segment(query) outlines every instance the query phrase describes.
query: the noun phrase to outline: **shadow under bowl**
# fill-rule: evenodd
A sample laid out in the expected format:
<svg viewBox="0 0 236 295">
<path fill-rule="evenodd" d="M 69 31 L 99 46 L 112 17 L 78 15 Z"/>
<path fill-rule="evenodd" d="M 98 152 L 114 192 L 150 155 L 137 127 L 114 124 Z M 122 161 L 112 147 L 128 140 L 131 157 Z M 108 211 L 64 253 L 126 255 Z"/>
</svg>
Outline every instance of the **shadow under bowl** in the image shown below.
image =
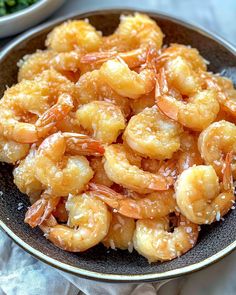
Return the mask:
<svg viewBox="0 0 236 295">
<path fill-rule="evenodd" d="M 179 258 L 166 262 L 149 264 L 146 259 L 135 252 L 106 250 L 101 244 L 83 253 L 76 254 L 63 251 L 56 247 L 47 240 L 39 229 L 31 229 L 24 221 L 24 216 L 29 204 L 27 196 L 21 194 L 13 183 L 11 166 L 6 164 L 0 164 L 0 189 L 2 193 L 0 197 L 0 225 L 14 241 L 35 257 L 55 267 L 79 276 L 101 281 L 118 282 L 134 282 L 157 281 L 175 277 L 198 270 L 218 260 L 233 250 L 236 246 L 236 232 L 234 228 L 236 215 L 236 210 L 232 210 L 225 218 L 224 222 L 220 221 L 208 226 L 203 226 L 196 247 Z M 208 70 L 227 76 L 236 82 L 236 51 L 232 46 L 218 37 L 184 22 L 165 15 L 149 12 L 145 12 L 159 24 L 165 35 L 164 44 L 177 43 L 189 45 L 198 49 L 203 57 L 210 62 Z M 0 54 L 0 96 L 2 96 L 6 86 L 10 86 L 17 82 L 17 63 L 23 56 L 44 48 L 44 43 L 47 33 L 55 26 L 69 17 L 44 24 L 24 34 L 8 45 Z M 128 10 L 113 9 L 113 10 L 90 12 L 71 16 L 70 19 L 81 19 L 88 18 L 91 24 L 106 35 L 113 33 L 119 23 L 120 14 L 133 12 Z"/>
</svg>

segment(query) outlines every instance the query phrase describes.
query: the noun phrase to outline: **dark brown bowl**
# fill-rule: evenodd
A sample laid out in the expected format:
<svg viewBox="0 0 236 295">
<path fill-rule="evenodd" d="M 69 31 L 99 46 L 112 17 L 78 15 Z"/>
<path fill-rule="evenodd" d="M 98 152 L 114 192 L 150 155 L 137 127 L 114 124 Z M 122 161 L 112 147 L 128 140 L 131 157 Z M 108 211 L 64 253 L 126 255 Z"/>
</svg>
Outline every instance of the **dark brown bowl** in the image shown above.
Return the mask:
<svg viewBox="0 0 236 295">
<path fill-rule="evenodd" d="M 236 247 L 236 237 L 235 224 L 236 210 L 232 210 L 225 218 L 224 222 L 217 222 L 209 226 L 203 226 L 200 235 L 197 245 L 189 252 L 177 259 L 167 262 L 149 264 L 146 259 L 134 252 L 131 254 L 126 251 L 119 250 L 115 251 L 111 250 L 107 251 L 102 245 L 97 246 L 86 252 L 75 254 L 62 251 L 46 240 L 42 233 L 39 229 L 32 229 L 24 223 L 24 214 L 29 203 L 27 197 L 19 192 L 12 180 L 12 166 L 0 163 L 0 190 L 4 193 L 0 198 L 0 225 L 15 242 L 35 257 L 55 267 L 79 276 L 101 281 L 120 282 L 137 282 L 162 280 L 175 277 L 198 270 L 222 258 Z M 232 46 L 218 37 L 184 22 L 165 15 L 149 12 L 145 12 L 157 21 L 165 34 L 165 44 L 176 42 L 196 47 L 205 58 L 210 61 L 209 70 L 220 73 L 236 81 L 236 51 Z M 47 34 L 52 28 L 66 19 L 64 18 L 40 26 L 19 37 L 5 48 L 0 55 L 0 98 L 3 94 L 6 85 L 10 86 L 16 82 L 17 70 L 16 62 L 25 55 L 33 52 L 39 48 L 44 48 L 44 41 Z M 71 16 L 72 19 L 81 19 L 88 18 L 93 26 L 107 35 L 112 33 L 119 23 L 119 17 L 121 13 L 129 13 L 133 11 L 122 10 L 113 10 L 90 12 Z M 18 210 L 18 203 L 23 203 L 23 209 Z"/>
</svg>

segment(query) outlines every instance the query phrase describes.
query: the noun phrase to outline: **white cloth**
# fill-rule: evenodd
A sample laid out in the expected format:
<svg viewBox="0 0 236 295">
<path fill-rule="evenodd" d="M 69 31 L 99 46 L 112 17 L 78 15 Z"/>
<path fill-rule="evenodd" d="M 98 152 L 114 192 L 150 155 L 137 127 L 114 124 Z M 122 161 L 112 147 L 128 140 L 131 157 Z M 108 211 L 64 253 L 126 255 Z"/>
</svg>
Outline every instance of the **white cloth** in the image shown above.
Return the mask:
<svg viewBox="0 0 236 295">
<path fill-rule="evenodd" d="M 0 295 L 80 295 L 84 294 L 89 295 L 181 295 L 236 295 L 236 282 L 235 278 L 236 272 L 236 252 L 234 252 L 219 262 L 208 268 L 188 276 L 166 282 L 151 284 L 153 283 L 133 284 L 113 284 L 101 283 L 80 278 L 55 269 L 35 259 L 16 245 L 7 235 L 0 230 Z"/>
</svg>

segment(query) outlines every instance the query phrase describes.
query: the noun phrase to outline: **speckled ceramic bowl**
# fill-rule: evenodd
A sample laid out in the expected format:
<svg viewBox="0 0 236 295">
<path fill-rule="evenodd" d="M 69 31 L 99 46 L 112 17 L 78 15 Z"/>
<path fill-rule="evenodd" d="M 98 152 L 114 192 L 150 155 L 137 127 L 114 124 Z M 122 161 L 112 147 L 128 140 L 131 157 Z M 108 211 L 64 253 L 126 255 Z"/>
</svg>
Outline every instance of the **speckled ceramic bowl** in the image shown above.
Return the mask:
<svg viewBox="0 0 236 295">
<path fill-rule="evenodd" d="M 62 251 L 46 240 L 42 233 L 39 229 L 32 229 L 24 223 L 24 215 L 29 203 L 26 196 L 19 192 L 12 181 L 12 169 L 11 165 L 1 164 L 0 169 L 0 190 L 4 193 L 0 197 L 0 225 L 14 241 L 31 254 L 43 261 L 59 269 L 81 276 L 101 281 L 120 282 L 132 282 L 155 281 L 172 278 L 198 270 L 222 258 L 236 247 L 236 233 L 235 228 L 236 210 L 231 211 L 225 218 L 225 222 L 217 222 L 209 226 L 202 227 L 197 245 L 189 252 L 177 259 L 167 262 L 149 264 L 146 259 L 134 252 L 130 254 L 126 251 L 108 251 L 101 245 L 97 246 L 86 252 L 76 254 Z M 236 51 L 232 46 L 221 39 L 207 32 L 181 21 L 165 15 L 149 12 L 145 12 L 157 21 L 166 36 L 164 42 L 167 44 L 175 42 L 190 45 L 199 49 L 200 53 L 210 62 L 209 70 L 221 73 L 236 81 Z M 44 48 L 45 37 L 50 30 L 66 19 L 62 19 L 40 26 L 19 37 L 1 52 L 0 59 L 0 98 L 4 92 L 6 85 L 10 86 L 16 82 L 17 70 L 16 62 L 26 54 L 34 52 L 37 48 Z M 120 13 L 128 13 L 132 11 L 110 10 L 92 12 L 71 16 L 72 19 L 81 19 L 88 18 L 92 24 L 106 35 L 111 34 L 119 23 Z M 23 208 L 19 210 L 19 203 L 23 203 Z"/>
</svg>

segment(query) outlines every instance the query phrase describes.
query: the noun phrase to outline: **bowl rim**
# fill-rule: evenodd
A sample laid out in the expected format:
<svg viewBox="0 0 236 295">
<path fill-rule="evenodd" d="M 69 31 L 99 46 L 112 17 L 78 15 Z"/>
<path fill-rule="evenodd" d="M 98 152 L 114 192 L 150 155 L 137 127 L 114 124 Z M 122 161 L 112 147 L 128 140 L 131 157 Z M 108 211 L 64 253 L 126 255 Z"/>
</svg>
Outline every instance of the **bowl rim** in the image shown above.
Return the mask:
<svg viewBox="0 0 236 295">
<path fill-rule="evenodd" d="M 42 7 L 48 3 L 52 1 L 53 0 L 38 0 L 38 1 L 32 4 L 28 7 L 22 9 L 13 13 L 7 14 L 9 15 L 1 16 L 0 19 L 0 24 L 6 22 L 6 21 L 10 21 L 14 19 L 18 19 L 25 16 L 30 13 L 33 12 Z"/>
<path fill-rule="evenodd" d="M 79 267 L 75 267 L 52 258 L 41 252 L 33 248 L 20 238 L 0 219 L 0 226 L 7 234 L 11 238 L 23 249 L 36 258 L 60 270 L 85 278 L 105 282 L 122 283 L 134 282 L 157 281 L 166 280 L 197 271 L 202 269 L 218 261 L 233 251 L 236 247 L 236 240 L 220 251 L 209 257 L 197 263 L 172 270 L 156 273 L 132 275 L 122 274 L 117 274 L 101 273 L 84 269 Z M 132 13 L 136 12 L 145 13 L 151 16 L 154 15 L 163 19 L 169 20 L 193 30 L 217 42 L 236 56 L 236 49 L 232 44 L 221 37 L 203 28 L 182 20 L 179 18 L 173 17 L 169 14 L 161 13 L 154 11 L 145 10 L 126 7 L 122 9 L 119 7 L 117 8 L 110 8 L 98 10 L 83 10 L 78 13 L 70 14 L 42 24 L 20 35 L 3 47 L 0 53 L 0 64 L 8 54 L 14 47 L 33 35 L 36 36 L 48 28 L 56 25 L 71 18 L 79 17 L 83 18 L 102 13 L 110 14 L 111 13 Z"/>
</svg>

